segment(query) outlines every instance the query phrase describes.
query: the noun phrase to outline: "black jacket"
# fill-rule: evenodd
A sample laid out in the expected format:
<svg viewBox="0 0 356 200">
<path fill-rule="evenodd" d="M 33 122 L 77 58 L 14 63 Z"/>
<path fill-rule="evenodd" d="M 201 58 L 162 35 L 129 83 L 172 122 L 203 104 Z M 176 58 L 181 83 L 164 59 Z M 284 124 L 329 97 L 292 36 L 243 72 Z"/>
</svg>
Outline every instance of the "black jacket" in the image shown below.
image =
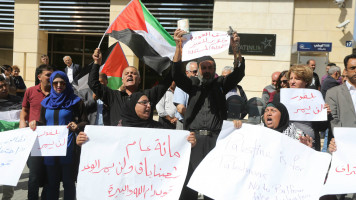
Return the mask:
<svg viewBox="0 0 356 200">
<path fill-rule="evenodd" d="M 240 67 L 235 67 L 234 71 L 230 74 L 225 77 L 221 76 L 209 81 L 205 84 L 201 84 L 200 80 L 196 77 L 188 78 L 184 73 L 184 72 L 181 68 L 181 62 L 174 63 L 172 71 L 173 80 L 175 81 L 176 85 L 189 95 L 189 99 L 188 104 L 185 115 L 183 124 L 185 130 L 189 130 L 190 125 L 201 108 L 204 103 L 205 99 L 209 96 L 209 93 L 212 94 L 216 107 L 217 114 L 222 124 L 222 121 L 227 119 L 227 112 L 225 95 L 232 89 L 241 81 L 245 74 L 245 60 L 243 59 Z"/>
<path fill-rule="evenodd" d="M 340 85 L 339 82 L 329 75 L 324 79 L 322 86 L 321 87 L 321 92 L 323 96 L 324 100 L 326 95 L 327 90 L 328 90 L 333 87 Z"/>
<path fill-rule="evenodd" d="M 100 99 L 109 107 L 110 119 L 110 125 L 115 126 L 119 125 L 122 119 L 121 114 L 125 101 L 129 100 L 129 95 L 125 91 L 113 90 L 106 86 L 102 85 L 99 81 L 99 71 L 100 65 L 93 64 L 92 69 L 89 74 L 88 84 L 90 88 L 97 96 Z M 171 84 L 172 82 L 172 77 L 170 76 L 171 72 L 169 72 L 165 79 L 156 86 L 150 89 L 147 89 L 143 91 L 149 99 L 151 103 L 151 115 L 150 119 L 154 118 L 153 117 L 153 111 L 156 105 L 163 96 Z"/>
</svg>

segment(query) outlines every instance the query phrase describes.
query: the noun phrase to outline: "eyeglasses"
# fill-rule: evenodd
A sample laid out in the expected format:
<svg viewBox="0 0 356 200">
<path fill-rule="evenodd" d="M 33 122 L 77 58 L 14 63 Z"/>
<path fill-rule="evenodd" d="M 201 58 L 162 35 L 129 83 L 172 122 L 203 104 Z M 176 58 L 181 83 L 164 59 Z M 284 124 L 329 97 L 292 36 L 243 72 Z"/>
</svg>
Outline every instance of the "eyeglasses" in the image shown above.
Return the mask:
<svg viewBox="0 0 356 200">
<path fill-rule="evenodd" d="M 194 70 L 192 71 L 189 72 L 196 73 L 197 73 L 197 70 Z"/>
<path fill-rule="evenodd" d="M 136 102 L 139 104 L 144 105 L 146 106 L 151 104 L 150 101 L 146 100 L 142 100 L 144 101 L 140 101 Z"/>
<path fill-rule="evenodd" d="M 287 84 L 288 82 L 288 80 L 281 80 L 281 83 Z"/>
<path fill-rule="evenodd" d="M 58 85 L 58 84 L 62 85 L 66 85 L 66 82 L 64 81 L 56 81 L 52 83 L 54 84 L 52 85 Z"/>
</svg>

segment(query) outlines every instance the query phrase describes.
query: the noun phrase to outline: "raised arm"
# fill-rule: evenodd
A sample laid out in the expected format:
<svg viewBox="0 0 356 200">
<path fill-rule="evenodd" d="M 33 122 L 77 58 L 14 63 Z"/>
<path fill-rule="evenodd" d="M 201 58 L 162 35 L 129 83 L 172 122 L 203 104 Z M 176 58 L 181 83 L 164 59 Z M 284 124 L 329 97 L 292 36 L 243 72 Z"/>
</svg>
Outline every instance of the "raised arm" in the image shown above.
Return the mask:
<svg viewBox="0 0 356 200">
<path fill-rule="evenodd" d="M 159 84 L 150 89 L 147 89 L 143 92 L 147 95 L 151 102 L 151 106 L 155 107 L 155 105 L 159 102 L 166 92 L 172 83 L 172 75 L 171 77 L 172 71 L 171 73 L 172 67 L 170 67 L 168 72 L 165 77 L 164 80 L 159 82 Z"/>
<path fill-rule="evenodd" d="M 102 59 L 102 55 L 99 48 L 96 48 L 92 56 L 94 61 L 94 63 L 89 74 L 88 84 L 91 90 L 95 93 L 98 98 L 102 100 L 105 104 L 110 105 L 110 94 L 114 91 L 112 90 L 106 86 L 102 85 L 99 81 L 99 70 L 101 65 Z"/>
<path fill-rule="evenodd" d="M 182 35 L 187 32 L 182 30 L 178 29 L 174 32 L 174 39 L 176 43 L 176 49 L 175 54 L 173 58 L 172 74 L 173 80 L 176 83 L 177 87 L 181 88 L 183 91 L 189 94 L 189 92 L 192 86 L 192 80 L 189 78 L 184 74 L 184 70 L 182 68 L 182 64 L 181 60 L 182 54 Z"/>
<path fill-rule="evenodd" d="M 240 38 L 236 32 L 235 31 L 232 35 L 231 39 L 231 43 L 234 55 L 234 61 L 233 63 L 234 67 L 234 71 L 225 77 L 223 84 L 223 88 L 224 94 L 227 94 L 231 89 L 235 88 L 238 83 L 242 80 L 245 75 L 245 61 L 243 57 L 241 57 L 241 52 L 239 48 L 240 40 Z"/>
</svg>

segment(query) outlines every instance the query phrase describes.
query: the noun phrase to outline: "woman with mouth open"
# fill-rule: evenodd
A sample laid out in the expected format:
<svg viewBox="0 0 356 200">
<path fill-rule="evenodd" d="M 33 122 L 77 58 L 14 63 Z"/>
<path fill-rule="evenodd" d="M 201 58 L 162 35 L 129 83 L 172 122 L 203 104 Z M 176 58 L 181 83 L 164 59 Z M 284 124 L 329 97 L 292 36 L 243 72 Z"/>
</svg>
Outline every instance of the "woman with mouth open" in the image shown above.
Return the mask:
<svg viewBox="0 0 356 200">
<path fill-rule="evenodd" d="M 270 128 L 299 141 L 304 144 L 310 147 L 312 147 L 313 143 L 313 139 L 309 136 L 302 133 L 304 132 L 296 127 L 293 123 L 290 123 L 289 119 L 289 115 L 287 109 L 282 103 L 277 102 L 273 102 L 268 104 L 264 112 L 263 116 L 263 120 L 264 126 Z"/>
<path fill-rule="evenodd" d="M 155 121 L 150 117 L 151 113 L 151 103 L 148 97 L 142 92 L 136 92 L 131 95 L 130 100 L 126 101 L 124 108 L 121 113 L 122 117 L 122 126 L 131 127 L 154 128 L 165 128 L 159 122 Z M 77 138 L 77 145 L 81 145 L 87 141 L 88 139 L 87 135 L 82 131 Z M 196 139 L 193 131 L 187 136 L 187 140 L 193 148 L 196 143 Z"/>
</svg>

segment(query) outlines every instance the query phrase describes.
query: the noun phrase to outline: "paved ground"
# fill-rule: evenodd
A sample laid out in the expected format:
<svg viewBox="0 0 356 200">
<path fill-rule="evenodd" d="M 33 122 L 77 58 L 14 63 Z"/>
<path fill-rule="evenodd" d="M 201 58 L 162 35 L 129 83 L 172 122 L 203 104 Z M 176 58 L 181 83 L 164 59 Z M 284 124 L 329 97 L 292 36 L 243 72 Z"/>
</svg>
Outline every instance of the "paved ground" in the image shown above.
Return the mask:
<svg viewBox="0 0 356 200">
<path fill-rule="evenodd" d="M 29 170 L 26 165 L 23 171 L 19 181 L 16 187 L 15 188 L 15 192 L 13 197 L 12 200 L 26 200 L 27 198 L 27 186 L 29 174 Z M 61 186 L 60 199 L 61 200 L 63 199 L 63 189 Z M 0 200 L 2 197 L 2 193 L 0 190 Z"/>
</svg>

